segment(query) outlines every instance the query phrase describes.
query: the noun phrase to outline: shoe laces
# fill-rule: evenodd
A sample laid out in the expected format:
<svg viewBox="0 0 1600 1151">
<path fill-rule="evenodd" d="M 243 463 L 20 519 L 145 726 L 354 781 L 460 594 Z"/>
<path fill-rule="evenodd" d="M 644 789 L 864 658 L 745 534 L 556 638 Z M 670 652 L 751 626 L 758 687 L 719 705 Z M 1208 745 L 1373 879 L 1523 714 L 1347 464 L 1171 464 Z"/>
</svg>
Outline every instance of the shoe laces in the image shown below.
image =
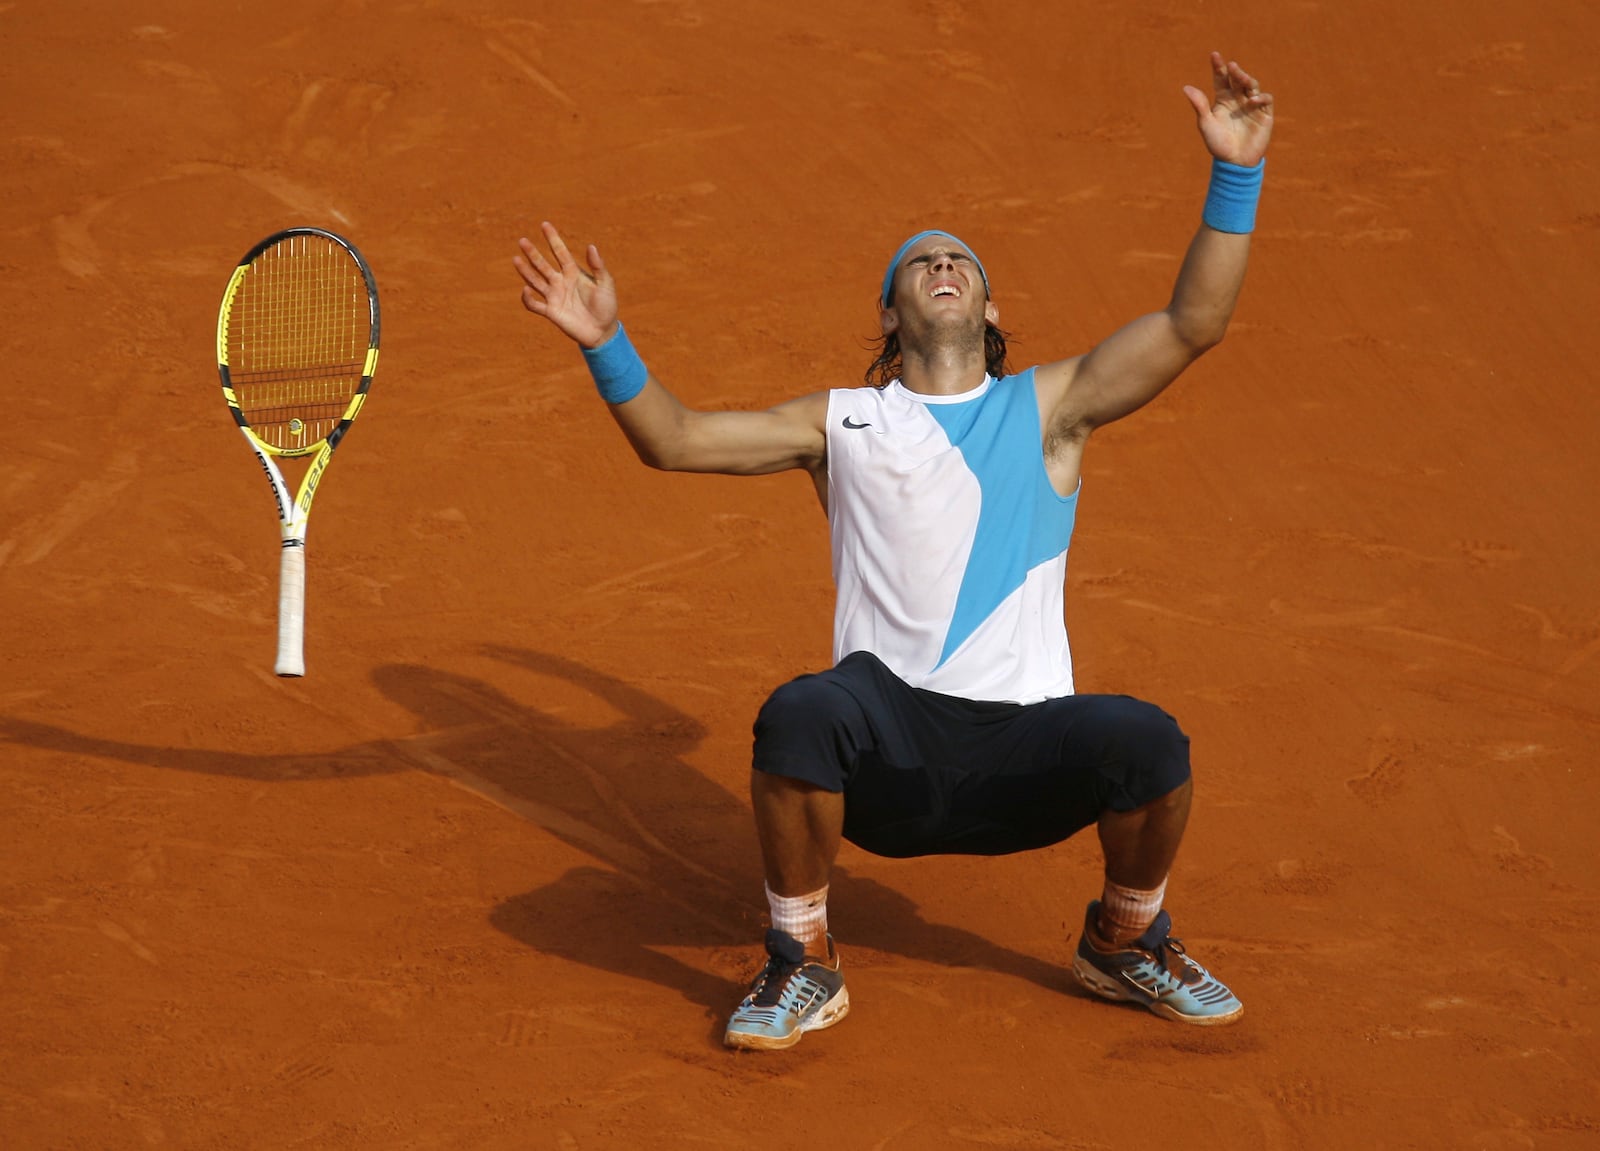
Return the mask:
<svg viewBox="0 0 1600 1151">
<path fill-rule="evenodd" d="M 775 1007 L 780 1004 L 789 977 L 799 970 L 799 965 L 790 964 L 776 956 L 772 956 L 758 976 L 751 993 L 750 1002 L 752 1006 L 765 1007 Z"/>
<path fill-rule="evenodd" d="M 1168 935 L 1158 941 L 1148 950 L 1158 966 L 1181 983 L 1194 984 L 1204 980 L 1204 972 L 1195 962 L 1187 957 L 1186 950 L 1181 940 Z"/>
<path fill-rule="evenodd" d="M 768 960 L 752 985 L 749 1002 L 754 1006 L 774 1007 L 780 1004 L 791 977 L 800 971 L 806 960 L 794 938 L 775 931 L 769 931 L 767 939 Z"/>
</svg>

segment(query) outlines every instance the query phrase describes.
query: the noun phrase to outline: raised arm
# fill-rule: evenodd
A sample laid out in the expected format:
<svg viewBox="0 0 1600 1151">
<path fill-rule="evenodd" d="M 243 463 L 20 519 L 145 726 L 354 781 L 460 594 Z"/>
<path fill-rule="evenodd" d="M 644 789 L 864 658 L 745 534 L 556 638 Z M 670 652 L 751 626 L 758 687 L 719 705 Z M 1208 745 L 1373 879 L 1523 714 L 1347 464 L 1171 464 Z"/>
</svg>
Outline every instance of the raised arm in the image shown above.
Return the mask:
<svg viewBox="0 0 1600 1151">
<path fill-rule="evenodd" d="M 1183 89 L 1196 113 L 1198 128 L 1213 161 L 1213 177 L 1203 222 L 1189 246 L 1167 308 L 1142 317 L 1115 332 L 1084 356 L 1043 367 L 1037 373 L 1049 441 L 1059 449 L 1081 444 L 1092 429 L 1126 416 L 1155 398 L 1193 361 L 1223 338 L 1243 284 L 1254 217 L 1254 202 L 1273 122 L 1273 100 L 1240 65 L 1212 52 L 1213 92 L 1210 96 L 1189 85 Z"/>
<path fill-rule="evenodd" d="M 579 345 L 611 413 L 643 462 L 659 469 L 732 474 L 766 474 L 796 467 L 820 477 L 825 451 L 826 393 L 816 393 L 764 411 L 699 411 L 682 404 L 646 369 L 619 321 L 615 282 L 594 244 L 586 250 L 587 268 L 579 266 L 554 226 L 545 221 L 540 228 L 554 262 L 531 240 L 523 236 L 513 262 L 523 282 L 521 300 L 527 311 L 542 317 Z"/>
</svg>

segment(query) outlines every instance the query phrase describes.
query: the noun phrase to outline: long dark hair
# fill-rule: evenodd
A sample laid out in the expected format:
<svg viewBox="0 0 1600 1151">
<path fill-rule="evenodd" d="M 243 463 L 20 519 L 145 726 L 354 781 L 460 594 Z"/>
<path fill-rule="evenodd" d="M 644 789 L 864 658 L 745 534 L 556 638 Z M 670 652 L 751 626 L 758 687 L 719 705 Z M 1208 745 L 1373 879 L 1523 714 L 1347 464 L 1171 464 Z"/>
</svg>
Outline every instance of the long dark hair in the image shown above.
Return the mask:
<svg viewBox="0 0 1600 1151">
<path fill-rule="evenodd" d="M 900 376 L 902 369 L 902 360 L 898 331 L 868 341 L 868 348 L 876 347 L 879 351 L 865 373 L 864 378 L 868 385 L 879 387 L 886 386 Z M 1007 333 L 993 323 L 985 323 L 984 346 L 986 369 L 989 375 L 998 378 L 1010 374 L 1007 359 Z"/>
</svg>

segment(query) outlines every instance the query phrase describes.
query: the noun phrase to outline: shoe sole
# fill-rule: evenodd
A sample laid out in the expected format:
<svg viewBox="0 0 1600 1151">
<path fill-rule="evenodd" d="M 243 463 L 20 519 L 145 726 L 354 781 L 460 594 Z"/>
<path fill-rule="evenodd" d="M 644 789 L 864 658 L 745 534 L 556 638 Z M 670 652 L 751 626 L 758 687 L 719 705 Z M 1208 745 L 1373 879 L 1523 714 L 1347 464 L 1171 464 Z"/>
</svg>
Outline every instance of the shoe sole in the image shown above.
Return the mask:
<svg viewBox="0 0 1600 1151">
<path fill-rule="evenodd" d="M 1185 1014 L 1158 1000 L 1154 1000 L 1138 994 L 1121 982 L 1105 974 L 1080 957 L 1075 957 L 1071 971 L 1078 982 L 1091 992 L 1102 998 L 1111 1001 L 1135 1003 L 1168 1020 L 1198 1026 L 1210 1026 L 1228 1024 L 1236 1021 L 1242 1016 L 1244 1009 L 1242 1003 L 1233 1011 L 1223 1014 L 1206 1016 Z"/>
<path fill-rule="evenodd" d="M 786 1036 L 767 1036 L 749 1033 L 725 1031 L 724 1042 L 726 1047 L 744 1050 L 783 1050 L 794 1047 L 807 1032 L 824 1030 L 840 1022 L 848 1013 L 850 1005 L 847 988 L 841 988 L 839 992 L 817 1015 L 805 1021 L 793 1032 Z"/>
</svg>

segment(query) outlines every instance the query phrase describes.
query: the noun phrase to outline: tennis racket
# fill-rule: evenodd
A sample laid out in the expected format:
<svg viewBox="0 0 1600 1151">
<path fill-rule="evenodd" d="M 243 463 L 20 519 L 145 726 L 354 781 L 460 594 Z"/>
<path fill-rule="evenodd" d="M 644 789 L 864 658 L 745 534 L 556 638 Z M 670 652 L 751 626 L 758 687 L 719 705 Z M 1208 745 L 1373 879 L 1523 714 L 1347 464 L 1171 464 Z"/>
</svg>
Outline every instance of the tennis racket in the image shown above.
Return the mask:
<svg viewBox="0 0 1600 1151">
<path fill-rule="evenodd" d="M 378 359 L 380 324 L 375 276 L 357 249 L 339 234 L 303 226 L 278 232 L 255 244 L 235 268 L 224 294 L 218 318 L 217 356 L 223 394 L 235 420 L 270 480 L 278 510 L 282 537 L 276 675 L 288 677 L 304 676 L 305 539 L 312 502 L 332 455 L 363 406 Z M 293 496 L 278 460 L 310 460 Z"/>
</svg>

